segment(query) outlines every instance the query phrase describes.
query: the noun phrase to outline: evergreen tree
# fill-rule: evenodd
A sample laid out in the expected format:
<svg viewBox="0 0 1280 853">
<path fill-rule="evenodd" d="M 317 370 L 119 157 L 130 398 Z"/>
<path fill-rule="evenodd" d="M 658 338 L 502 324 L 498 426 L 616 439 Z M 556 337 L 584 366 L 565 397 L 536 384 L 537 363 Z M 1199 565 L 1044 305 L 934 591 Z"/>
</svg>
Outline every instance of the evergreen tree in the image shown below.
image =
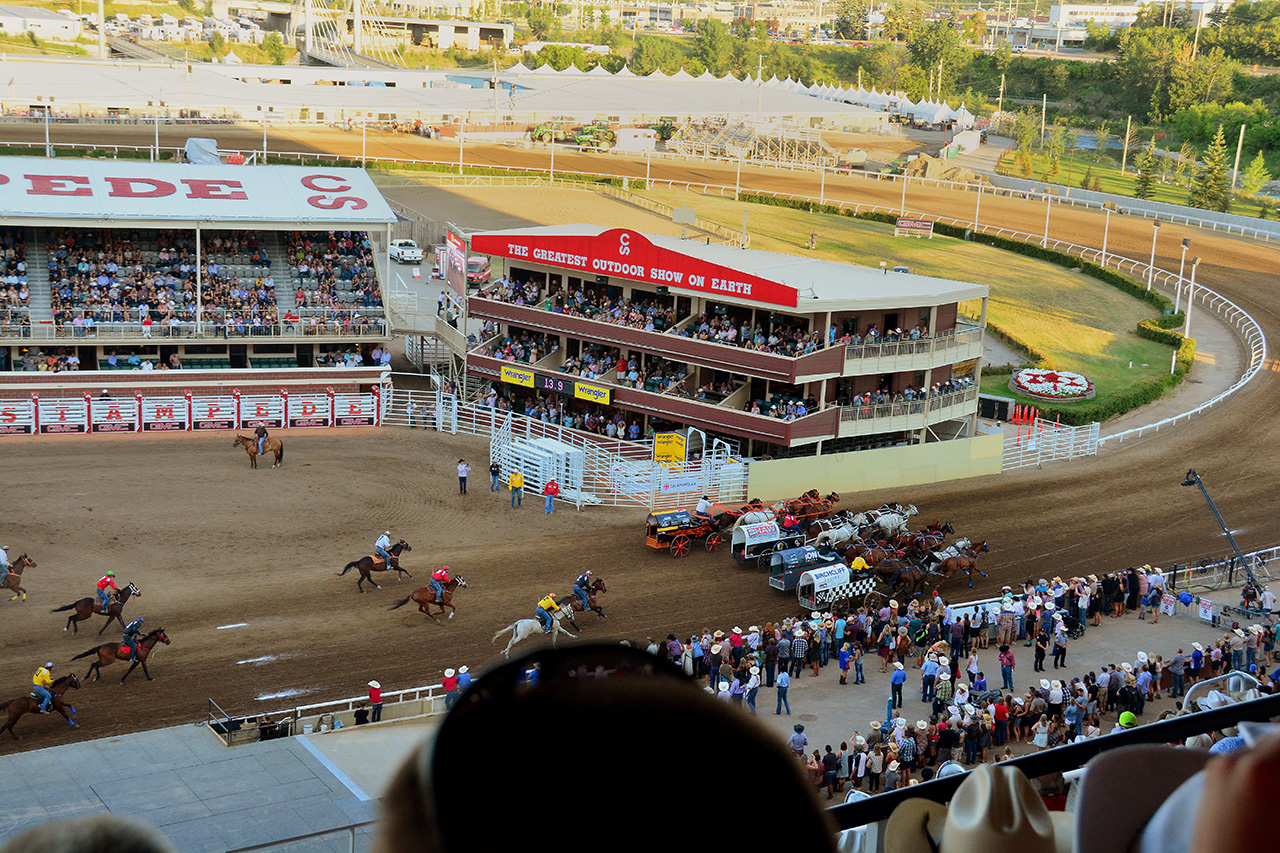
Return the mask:
<svg viewBox="0 0 1280 853">
<path fill-rule="evenodd" d="M 1090 188 L 1093 177 L 1092 169 L 1088 167 L 1079 187 L 1086 190 Z"/>
<path fill-rule="evenodd" d="M 1103 192 L 1100 176 L 1099 175 L 1095 175 L 1092 180 L 1092 184 L 1091 189 L 1096 192 Z"/>
<path fill-rule="evenodd" d="M 1154 152 L 1154 139 L 1148 147 L 1138 153 L 1135 157 L 1135 165 L 1137 169 L 1137 181 L 1134 193 L 1134 197 L 1145 200 L 1153 197 L 1154 193 L 1153 188 L 1156 156 Z"/>
<path fill-rule="evenodd" d="M 1231 181 L 1228 169 L 1228 154 L 1222 125 L 1220 124 L 1199 168 L 1192 179 L 1189 204 L 1193 207 L 1221 212 L 1228 212 L 1231 204 Z"/>
<path fill-rule="evenodd" d="M 1241 175 L 1241 192 L 1247 196 L 1253 196 L 1259 193 L 1265 184 L 1271 179 L 1271 175 L 1266 168 L 1262 153 L 1260 150 L 1255 158 Z"/>
</svg>

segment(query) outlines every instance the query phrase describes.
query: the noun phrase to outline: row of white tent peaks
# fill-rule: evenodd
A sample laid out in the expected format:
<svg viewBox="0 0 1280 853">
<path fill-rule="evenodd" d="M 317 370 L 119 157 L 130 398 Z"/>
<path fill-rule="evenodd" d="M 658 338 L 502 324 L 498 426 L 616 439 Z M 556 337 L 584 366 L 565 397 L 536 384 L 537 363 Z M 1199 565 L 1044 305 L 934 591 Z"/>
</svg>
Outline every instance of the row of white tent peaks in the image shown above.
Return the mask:
<svg viewBox="0 0 1280 853">
<path fill-rule="evenodd" d="M 808 86 L 797 80 L 788 79 L 780 80 L 775 75 L 762 84 L 767 87 L 778 88 L 826 100 L 840 101 L 877 109 L 912 115 L 918 120 L 933 123 L 954 121 L 964 126 L 972 126 L 975 117 L 964 106 L 954 110 L 946 104 L 925 100 L 915 104 L 905 95 L 878 92 L 875 87 L 869 91 L 859 88 L 820 84 Z M 527 75 L 611 77 L 638 77 L 626 65 L 614 74 L 598 65 L 585 73 L 574 66 L 558 71 L 546 64 L 531 70 L 521 62 L 506 70 L 507 75 Z M 731 75 L 717 77 L 708 70 L 697 76 L 691 75 L 682 68 L 670 76 L 658 69 L 645 76 L 650 79 L 721 81 L 755 86 L 753 79 L 739 80 Z"/>
</svg>

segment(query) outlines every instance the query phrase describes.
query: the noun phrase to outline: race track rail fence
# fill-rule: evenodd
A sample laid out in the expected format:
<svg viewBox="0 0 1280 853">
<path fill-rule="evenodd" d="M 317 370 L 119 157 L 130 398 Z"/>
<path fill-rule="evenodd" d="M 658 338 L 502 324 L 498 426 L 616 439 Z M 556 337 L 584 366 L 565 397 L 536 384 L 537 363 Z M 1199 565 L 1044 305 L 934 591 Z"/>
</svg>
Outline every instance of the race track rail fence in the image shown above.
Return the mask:
<svg viewBox="0 0 1280 853">
<path fill-rule="evenodd" d="M 1028 427 L 1025 434 L 1021 432 L 1014 436 L 1006 436 L 1004 440 L 1002 471 L 1040 465 L 1046 462 L 1096 455 L 1099 443 L 1100 425 L 1096 422 L 1081 426 L 1069 426 L 1037 418 L 1034 424 Z"/>
</svg>

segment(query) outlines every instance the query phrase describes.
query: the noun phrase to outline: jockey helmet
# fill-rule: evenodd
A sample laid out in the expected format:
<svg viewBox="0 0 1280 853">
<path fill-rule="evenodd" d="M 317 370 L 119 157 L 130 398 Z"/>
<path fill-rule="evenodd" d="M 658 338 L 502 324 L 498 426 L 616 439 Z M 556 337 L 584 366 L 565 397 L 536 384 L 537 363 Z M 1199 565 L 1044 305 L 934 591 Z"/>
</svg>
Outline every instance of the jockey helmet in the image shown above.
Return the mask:
<svg viewBox="0 0 1280 853">
<path fill-rule="evenodd" d="M 549 596 L 553 601 L 556 597 L 554 593 L 550 593 Z"/>
<path fill-rule="evenodd" d="M 114 577 L 115 573 L 112 571 L 108 571 L 106 574 L 107 577 Z"/>
<path fill-rule="evenodd" d="M 442 570 L 447 571 L 449 571 L 449 566 L 445 565 L 443 567 L 442 565 Z"/>
<path fill-rule="evenodd" d="M 55 666 L 53 662 L 47 662 L 44 666 L 45 669 L 51 669 Z"/>
<path fill-rule="evenodd" d="M 145 621 L 144 617 L 139 617 L 135 620 L 140 623 Z"/>
<path fill-rule="evenodd" d="M 388 530 L 384 532 L 384 535 L 390 536 L 390 531 Z"/>
<path fill-rule="evenodd" d="M 589 569 L 587 569 L 584 573 L 584 574 L 589 575 L 593 574 L 591 573 L 593 572 Z"/>
</svg>

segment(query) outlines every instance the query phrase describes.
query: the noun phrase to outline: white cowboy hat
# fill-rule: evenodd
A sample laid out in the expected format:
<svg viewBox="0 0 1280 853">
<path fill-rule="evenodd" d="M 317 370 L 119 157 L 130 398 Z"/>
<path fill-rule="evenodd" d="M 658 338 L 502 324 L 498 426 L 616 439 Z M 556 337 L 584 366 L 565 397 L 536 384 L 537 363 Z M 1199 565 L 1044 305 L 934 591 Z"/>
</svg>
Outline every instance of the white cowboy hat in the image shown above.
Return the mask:
<svg viewBox="0 0 1280 853">
<path fill-rule="evenodd" d="M 1025 700 L 1020 696 L 1018 697 L 1014 697 L 1013 702 L 1018 705 L 1022 705 L 1025 706 Z"/>
<path fill-rule="evenodd" d="M 722 648 L 721 644 L 713 644 L 711 648 L 712 654 L 719 654 Z"/>
<path fill-rule="evenodd" d="M 1128 662 L 1124 662 L 1119 666 L 1127 673 L 1133 673 L 1133 666 Z"/>
<path fill-rule="evenodd" d="M 958 788 L 948 807 L 919 798 L 909 799 L 896 808 L 889 818 L 885 833 L 885 849 L 901 853 L 987 853 L 992 850 L 1016 849 L 1024 853 L 1056 853 L 1072 849 L 1072 816 L 1065 812 L 1054 818 L 1025 775 L 1013 767 L 979 765 Z"/>
<path fill-rule="evenodd" d="M 1041 678 L 1040 683 L 1040 687 L 1046 690 L 1051 689 L 1050 680 Z"/>
<path fill-rule="evenodd" d="M 896 771 L 900 765 L 899 761 L 895 760 L 889 763 L 888 768 L 891 771 Z"/>
<path fill-rule="evenodd" d="M 756 632 L 760 630 L 758 626 L 754 625 L 753 625 L 749 627 L 749 631 L 754 632 Z"/>
<path fill-rule="evenodd" d="M 899 602 L 895 599 L 891 599 L 889 603 L 890 608 L 895 609 L 899 608 Z"/>
<path fill-rule="evenodd" d="M 1056 606 L 1053 601 L 1049 601 L 1044 604 L 1046 611 L 1053 611 Z"/>
<path fill-rule="evenodd" d="M 902 670 L 904 669 L 904 665 L 900 662 L 895 662 L 893 667 L 897 670 Z"/>
<path fill-rule="evenodd" d="M 975 707 L 971 704 L 967 703 L 963 707 L 964 713 L 967 715 L 973 715 L 976 711 Z"/>
<path fill-rule="evenodd" d="M 376 689 L 380 689 L 381 687 L 380 683 L 375 680 L 368 682 L 368 686 Z"/>
<path fill-rule="evenodd" d="M 938 673 L 938 679 L 942 681 L 947 681 L 951 679 L 951 674 L 949 670 L 943 670 Z"/>
<path fill-rule="evenodd" d="M 933 662 L 938 662 L 939 659 L 937 654 L 932 652 L 927 655 L 927 660 Z"/>
<path fill-rule="evenodd" d="M 444 674 L 446 678 L 453 677 L 456 673 L 453 668 L 445 668 Z"/>
<path fill-rule="evenodd" d="M 855 737 L 855 746 L 866 746 L 867 744 L 865 737 L 859 735 Z"/>
<path fill-rule="evenodd" d="M 918 720 L 915 725 L 916 731 L 926 731 L 928 727 L 928 723 L 923 720 Z"/>
<path fill-rule="evenodd" d="M 1245 632 L 1239 628 L 1234 629 L 1234 633 L 1241 638 L 1245 637 Z"/>
<path fill-rule="evenodd" d="M 1203 652 L 1204 649 L 1201 643 L 1197 642 L 1193 642 L 1191 645 L 1195 650 Z"/>
<path fill-rule="evenodd" d="M 757 666 L 751 666 L 748 672 L 752 675 L 758 675 L 761 669 Z"/>
<path fill-rule="evenodd" d="M 1139 651 L 1137 654 L 1137 660 L 1141 663 L 1149 663 L 1149 658 L 1148 654 L 1144 651 Z"/>
<path fill-rule="evenodd" d="M 732 633 L 736 634 L 740 634 L 742 633 L 742 629 L 740 627 L 736 626 L 732 629 Z"/>
<path fill-rule="evenodd" d="M 1062 690 L 1062 681 L 1054 679 L 1051 683 L 1051 689 L 1056 690 Z"/>
<path fill-rule="evenodd" d="M 823 618 L 823 614 L 819 611 L 811 611 L 810 619 L 815 620 L 819 620 Z"/>
<path fill-rule="evenodd" d="M 458 672 L 459 674 L 466 673 L 470 670 L 469 669 L 468 667 L 464 665 L 458 668 Z"/>
</svg>

